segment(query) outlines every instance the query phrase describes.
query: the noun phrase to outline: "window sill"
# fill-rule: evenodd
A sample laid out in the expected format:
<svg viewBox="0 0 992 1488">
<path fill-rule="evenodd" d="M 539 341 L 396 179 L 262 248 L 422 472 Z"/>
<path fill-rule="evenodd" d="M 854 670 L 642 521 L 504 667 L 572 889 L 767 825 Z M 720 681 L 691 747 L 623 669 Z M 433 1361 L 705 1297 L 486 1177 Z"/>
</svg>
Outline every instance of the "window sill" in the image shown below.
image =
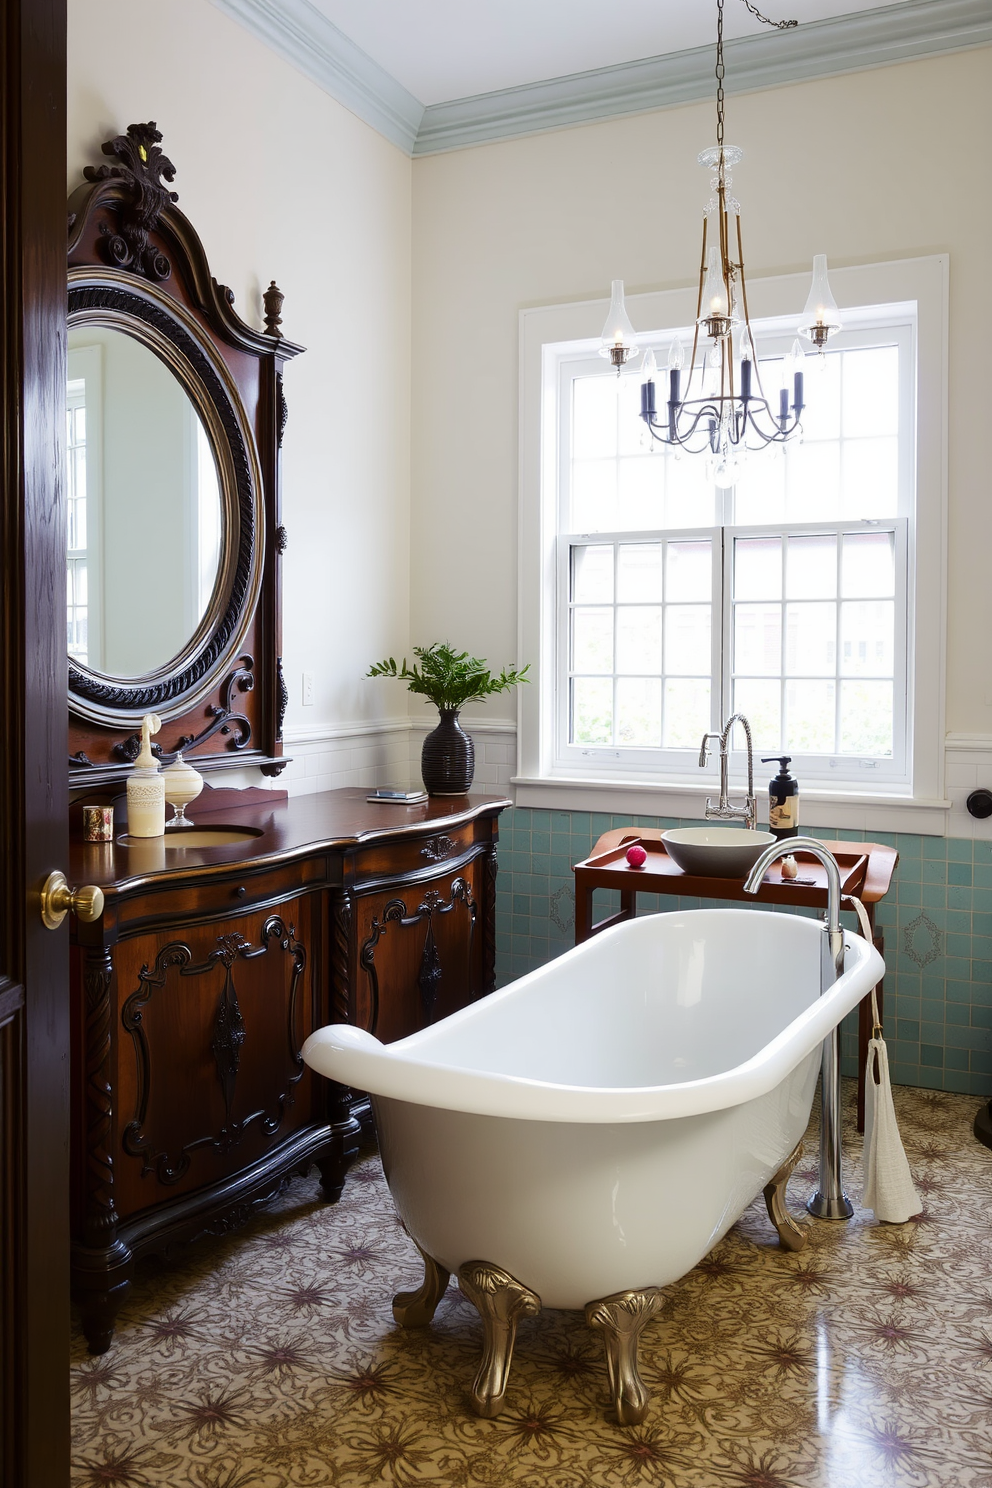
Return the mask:
<svg viewBox="0 0 992 1488">
<path fill-rule="evenodd" d="M 679 782 L 652 784 L 642 781 L 515 776 L 512 780 L 516 806 L 539 809 L 605 813 L 617 815 L 703 819 L 706 797 L 717 795 L 717 782 L 710 777 L 695 785 Z M 804 788 L 800 780 L 801 828 L 839 830 L 902 832 L 944 836 L 951 802 L 943 799 L 914 798 L 906 795 L 830 790 L 814 787 Z M 766 814 L 765 790 L 759 789 L 759 819 Z M 742 789 L 738 783 L 731 789 L 731 800 L 738 799 Z"/>
</svg>

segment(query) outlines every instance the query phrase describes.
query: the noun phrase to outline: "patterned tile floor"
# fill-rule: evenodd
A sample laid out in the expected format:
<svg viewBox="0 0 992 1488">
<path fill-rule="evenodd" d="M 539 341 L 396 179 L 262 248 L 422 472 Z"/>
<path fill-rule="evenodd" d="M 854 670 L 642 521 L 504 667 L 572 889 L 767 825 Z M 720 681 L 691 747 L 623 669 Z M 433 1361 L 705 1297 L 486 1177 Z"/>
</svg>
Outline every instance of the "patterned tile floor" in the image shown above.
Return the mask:
<svg viewBox="0 0 992 1488">
<path fill-rule="evenodd" d="M 644 1425 L 622 1430 L 610 1421 L 601 1347 L 577 1313 L 548 1313 L 522 1323 L 504 1416 L 487 1423 L 468 1413 L 464 1391 L 478 1363 L 480 1330 L 476 1314 L 452 1285 L 430 1330 L 404 1331 L 393 1326 L 389 1303 L 394 1290 L 420 1282 L 419 1260 L 394 1216 L 376 1157 L 354 1169 L 339 1206 L 317 1203 L 315 1180 L 296 1180 L 279 1207 L 230 1240 L 198 1248 L 181 1268 L 143 1270 L 108 1355 L 90 1359 L 80 1338 L 74 1346 L 74 1488 L 325 1488 L 434 1484 L 480 1487 L 606 1488 L 992 1488 L 992 1155 L 971 1137 L 975 1098 L 904 1088 L 895 1091 L 902 1132 L 926 1210 L 903 1226 L 880 1226 L 863 1210 L 849 1224 L 812 1224 L 809 1245 L 796 1256 L 779 1251 L 759 1200 L 696 1270 L 668 1289 L 663 1314 L 644 1332 L 641 1371 L 655 1398 Z M 789 1185 L 794 1212 L 809 1193 L 815 1170 L 807 1159 Z M 858 1140 L 848 1131 L 848 1188 L 856 1199 L 861 1183 Z"/>
</svg>

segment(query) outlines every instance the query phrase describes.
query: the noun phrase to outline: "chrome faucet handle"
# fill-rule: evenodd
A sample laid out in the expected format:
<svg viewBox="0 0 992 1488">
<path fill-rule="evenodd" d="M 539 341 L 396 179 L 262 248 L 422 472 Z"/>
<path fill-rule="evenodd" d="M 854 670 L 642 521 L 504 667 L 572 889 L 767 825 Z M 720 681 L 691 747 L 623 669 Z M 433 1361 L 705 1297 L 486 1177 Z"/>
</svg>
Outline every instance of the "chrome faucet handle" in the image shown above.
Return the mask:
<svg viewBox="0 0 992 1488">
<path fill-rule="evenodd" d="M 721 802 L 714 804 L 711 798 L 707 798 L 704 814 L 704 819 L 741 820 L 750 829 L 754 829 L 756 822 L 756 799 L 752 796 L 748 796 L 741 803 L 736 805 L 730 802 Z"/>
<path fill-rule="evenodd" d="M 722 744 L 722 736 L 718 733 L 708 732 L 703 734 L 698 763 L 700 768 L 705 768 L 708 762 L 708 754 L 707 747 L 708 741 L 714 740 L 718 743 Z"/>
</svg>

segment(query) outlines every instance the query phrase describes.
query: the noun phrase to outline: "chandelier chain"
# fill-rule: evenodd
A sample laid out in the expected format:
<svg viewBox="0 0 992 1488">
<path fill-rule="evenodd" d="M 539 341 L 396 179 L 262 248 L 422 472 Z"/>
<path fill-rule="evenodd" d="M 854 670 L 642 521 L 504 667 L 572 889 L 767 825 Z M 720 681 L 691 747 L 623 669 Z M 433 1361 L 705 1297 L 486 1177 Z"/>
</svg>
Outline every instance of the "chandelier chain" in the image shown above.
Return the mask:
<svg viewBox="0 0 992 1488">
<path fill-rule="evenodd" d="M 715 73 L 717 84 L 717 145 L 722 149 L 724 142 L 724 79 L 725 75 L 723 25 L 724 17 L 724 0 L 717 0 L 717 40 Z M 743 0 L 746 9 L 762 23 L 782 30 L 796 28 L 798 24 L 796 19 L 776 21 L 764 15 L 751 0 Z"/>
<path fill-rule="evenodd" d="M 782 30 L 795 28 L 799 25 L 796 19 L 789 20 L 775 21 L 761 13 L 757 8 L 750 0 L 743 0 L 744 5 L 749 12 L 763 23 Z"/>
</svg>

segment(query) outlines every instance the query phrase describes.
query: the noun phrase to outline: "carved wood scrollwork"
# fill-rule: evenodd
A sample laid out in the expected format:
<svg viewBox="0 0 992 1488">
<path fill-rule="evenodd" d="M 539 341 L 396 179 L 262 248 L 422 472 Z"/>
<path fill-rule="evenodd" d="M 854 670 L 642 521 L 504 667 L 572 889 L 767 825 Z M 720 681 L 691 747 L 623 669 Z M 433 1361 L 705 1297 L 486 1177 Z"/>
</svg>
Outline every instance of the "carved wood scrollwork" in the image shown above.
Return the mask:
<svg viewBox="0 0 992 1488">
<path fill-rule="evenodd" d="M 240 664 L 225 680 L 222 690 L 222 701 L 220 705 L 207 705 L 206 712 L 211 721 L 199 734 L 180 736 L 173 752 L 164 751 L 158 743 L 151 743 L 151 752 L 164 764 L 172 763 L 178 753 L 191 751 L 218 733 L 226 735 L 235 730 L 229 746 L 235 750 L 242 750 L 250 743 L 252 735 L 250 722 L 245 715 L 236 711 L 233 706 L 235 689 L 243 693 L 254 689 L 253 656 L 245 655 L 240 659 Z M 111 753 L 117 759 L 132 763 L 136 760 L 141 747 L 141 734 L 134 733 L 113 746 Z"/>
<path fill-rule="evenodd" d="M 220 948 L 209 960 L 218 960 L 225 968 L 224 984 L 215 1020 L 211 1049 L 215 1059 L 224 1097 L 226 1118 L 224 1132 L 230 1129 L 233 1103 L 241 1049 L 246 1036 L 245 1026 L 232 976 L 232 968 L 236 957 L 248 948 L 249 943 L 238 933 L 218 937 Z"/>
<path fill-rule="evenodd" d="M 289 700 L 289 692 L 284 673 L 282 657 L 276 657 L 276 685 L 277 707 L 276 732 L 275 736 L 277 741 L 282 741 L 285 715 Z"/>
<path fill-rule="evenodd" d="M 285 923 L 280 915 L 272 915 L 262 925 L 260 947 L 250 947 L 242 953 L 244 959 L 251 959 L 266 952 L 273 946 L 292 958 L 292 969 L 287 1011 L 287 1035 L 289 1059 L 294 1069 L 278 1099 L 274 1110 L 261 1114 L 261 1128 L 268 1135 L 275 1133 L 282 1123 L 286 1110 L 293 1102 L 292 1091 L 304 1074 L 305 1067 L 298 1032 L 298 1012 L 300 992 L 307 963 L 306 947 L 297 939 L 294 927 Z"/>
<path fill-rule="evenodd" d="M 120 1139 L 125 1152 L 142 1160 L 142 1177 L 152 1173 L 162 1185 L 178 1183 L 188 1170 L 194 1150 L 207 1146 L 225 1154 L 239 1143 L 247 1129 L 257 1122 L 268 1136 L 278 1131 L 304 1069 L 297 1025 L 300 993 L 308 952 L 279 914 L 264 921 L 258 946 L 234 932 L 217 936 L 218 946 L 203 962 L 194 963 L 190 948 L 176 941 L 161 948 L 152 967 L 143 966 L 139 974 L 139 987 L 127 998 L 122 1010 L 122 1025 L 131 1035 L 136 1054 L 137 1082 L 135 1112 Z M 225 1120 L 220 1129 L 188 1141 L 178 1154 L 153 1150 L 153 1142 L 145 1130 L 151 1080 L 151 1050 L 144 1025 L 144 1011 L 153 995 L 162 990 L 174 968 L 180 977 L 223 976 L 210 1046 L 215 1061 L 225 1105 Z M 287 1044 L 292 1071 L 271 1109 L 261 1108 L 237 1119 L 234 1114 L 241 1050 L 249 1035 L 237 995 L 235 972 L 237 963 L 266 955 L 273 948 L 291 957 L 291 977 L 287 1008 Z"/>
<path fill-rule="evenodd" d="M 169 278 L 172 270 L 168 256 L 148 244 L 149 233 L 157 227 L 162 211 L 171 203 L 178 201 L 178 193 L 168 190 L 161 182 L 175 180 L 175 167 L 158 146 L 163 136 L 152 122 L 129 125 L 126 133 L 104 143 L 101 148 L 105 155 L 116 157 L 119 164 L 84 168 L 84 178 L 94 182 L 114 177 L 123 180 L 134 192 L 131 200 L 122 202 L 119 208 L 120 231 L 114 234 L 107 223 L 101 224 L 100 248 L 105 261 L 114 267 L 131 269 L 156 282 Z"/>
<path fill-rule="evenodd" d="M 332 1012 L 333 1021 L 342 1022 L 350 1021 L 350 987 L 349 964 L 353 910 L 351 896 L 346 891 L 335 898 L 332 914 L 332 946 L 331 950 Z"/>
<path fill-rule="evenodd" d="M 485 909 L 483 923 L 482 957 L 483 963 L 483 996 L 495 990 L 496 980 L 496 916 L 497 894 L 498 860 L 496 844 L 493 842 L 485 856 Z"/>
<path fill-rule="evenodd" d="M 281 374 L 277 378 L 276 390 L 277 406 L 277 445 L 281 449 L 283 442 L 285 430 L 288 420 L 288 407 L 283 388 L 283 380 Z"/>
<path fill-rule="evenodd" d="M 100 948 L 87 951 L 83 973 L 86 1014 L 85 1050 L 86 1054 L 85 1086 L 86 1092 L 86 1152 L 88 1176 L 84 1239 L 87 1246 L 100 1250 L 114 1242 L 118 1219 L 114 1199 L 114 1163 L 111 1149 L 113 1106 L 113 1088 L 111 1078 L 112 1039 L 112 1010 L 110 994 L 113 974 L 112 958 L 109 949 Z"/>
<path fill-rule="evenodd" d="M 420 856 L 431 862 L 438 862 L 442 861 L 456 850 L 456 843 L 449 837 L 440 835 L 430 839 L 420 851 Z"/>
<path fill-rule="evenodd" d="M 427 928 L 417 981 L 425 1016 L 429 1023 L 432 1019 L 443 977 L 443 968 L 434 934 L 433 917 L 450 914 L 458 903 L 463 903 L 470 913 L 470 955 L 477 917 L 477 906 L 467 879 L 459 877 L 453 880 L 447 902 L 436 889 L 428 890 L 414 914 L 408 914 L 405 902 L 397 898 L 388 902 L 381 917 L 373 917 L 369 935 L 362 945 L 359 960 L 368 977 L 370 994 L 370 1014 L 368 1032 L 375 1034 L 380 1005 L 378 977 L 374 959 L 376 947 L 390 924 L 396 924 L 406 929 L 427 920 Z"/>
</svg>

